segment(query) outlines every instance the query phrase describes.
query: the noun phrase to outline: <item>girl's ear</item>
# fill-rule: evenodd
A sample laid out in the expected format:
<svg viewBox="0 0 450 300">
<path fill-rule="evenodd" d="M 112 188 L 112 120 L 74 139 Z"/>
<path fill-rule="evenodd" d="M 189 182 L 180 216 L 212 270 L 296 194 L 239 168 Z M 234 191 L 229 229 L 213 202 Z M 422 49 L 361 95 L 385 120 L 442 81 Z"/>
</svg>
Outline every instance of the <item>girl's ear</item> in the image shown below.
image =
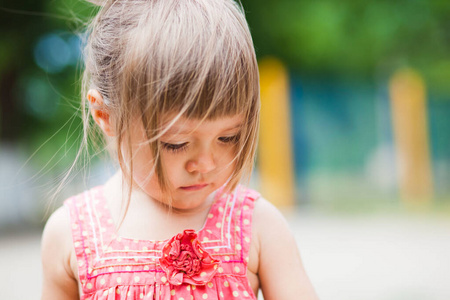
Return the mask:
<svg viewBox="0 0 450 300">
<path fill-rule="evenodd" d="M 87 98 L 89 102 L 91 114 L 94 120 L 102 130 L 107 136 L 113 136 L 115 135 L 111 121 L 110 116 L 108 109 L 104 103 L 101 94 L 96 90 L 92 89 L 88 91 Z"/>
</svg>

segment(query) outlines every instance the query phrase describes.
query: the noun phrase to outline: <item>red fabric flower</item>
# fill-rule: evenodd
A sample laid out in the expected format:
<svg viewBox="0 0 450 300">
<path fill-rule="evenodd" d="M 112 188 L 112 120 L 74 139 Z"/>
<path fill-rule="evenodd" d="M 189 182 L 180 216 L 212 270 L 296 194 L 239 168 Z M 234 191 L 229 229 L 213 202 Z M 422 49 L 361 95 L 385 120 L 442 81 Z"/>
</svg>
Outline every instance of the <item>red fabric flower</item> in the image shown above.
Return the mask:
<svg viewBox="0 0 450 300">
<path fill-rule="evenodd" d="M 185 230 L 184 232 L 176 235 L 165 244 L 162 250 L 162 256 L 159 260 L 161 267 L 166 273 L 168 278 L 168 282 L 174 285 L 180 285 L 183 283 L 194 285 L 204 285 L 211 280 L 217 271 L 220 261 L 213 259 L 211 255 L 203 248 L 197 238 L 197 235 L 194 230 Z"/>
</svg>

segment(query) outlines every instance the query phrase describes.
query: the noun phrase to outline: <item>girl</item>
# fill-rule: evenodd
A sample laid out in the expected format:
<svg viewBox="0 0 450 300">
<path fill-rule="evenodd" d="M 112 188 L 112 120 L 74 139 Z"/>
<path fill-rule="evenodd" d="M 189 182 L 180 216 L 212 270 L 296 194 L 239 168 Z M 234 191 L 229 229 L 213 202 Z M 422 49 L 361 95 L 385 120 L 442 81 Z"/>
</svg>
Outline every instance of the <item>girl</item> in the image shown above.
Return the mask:
<svg viewBox="0 0 450 300">
<path fill-rule="evenodd" d="M 87 98 L 83 102 L 85 132 L 88 132 L 90 114 L 104 135 L 119 165 L 118 172 L 105 184 L 68 199 L 49 219 L 43 234 L 42 253 L 44 276 L 43 299 L 255 299 L 260 288 L 265 299 L 317 299 L 303 268 L 295 242 L 281 214 L 258 193 L 238 184 L 242 179 L 250 175 L 254 159 L 259 117 L 259 89 L 257 64 L 250 34 L 241 7 L 231 0 L 108 0 L 101 3 L 101 8 L 91 25 L 85 53 L 84 94 Z"/>
</svg>

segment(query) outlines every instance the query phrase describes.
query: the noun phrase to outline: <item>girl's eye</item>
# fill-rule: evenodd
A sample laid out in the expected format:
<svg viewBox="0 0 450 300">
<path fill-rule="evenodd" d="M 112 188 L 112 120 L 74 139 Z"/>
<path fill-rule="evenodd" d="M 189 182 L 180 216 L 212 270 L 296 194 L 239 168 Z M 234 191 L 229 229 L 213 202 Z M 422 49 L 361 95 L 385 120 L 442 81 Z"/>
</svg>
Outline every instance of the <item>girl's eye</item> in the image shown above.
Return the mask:
<svg viewBox="0 0 450 300">
<path fill-rule="evenodd" d="M 233 135 L 235 136 L 220 137 L 219 140 L 223 143 L 233 143 L 231 144 L 237 143 L 239 139 L 239 135 Z"/>
<path fill-rule="evenodd" d="M 172 152 L 176 152 L 181 151 L 186 149 L 187 145 L 187 143 L 177 144 L 173 144 L 161 142 L 162 146 L 164 149 Z"/>
</svg>

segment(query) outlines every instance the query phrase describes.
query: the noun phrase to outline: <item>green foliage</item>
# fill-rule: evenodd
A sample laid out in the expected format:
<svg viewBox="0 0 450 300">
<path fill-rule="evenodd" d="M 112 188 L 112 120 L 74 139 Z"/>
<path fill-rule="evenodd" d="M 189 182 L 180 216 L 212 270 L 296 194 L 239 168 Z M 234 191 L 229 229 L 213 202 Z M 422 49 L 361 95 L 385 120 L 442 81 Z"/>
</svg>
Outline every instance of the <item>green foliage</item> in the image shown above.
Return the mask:
<svg viewBox="0 0 450 300">
<path fill-rule="evenodd" d="M 320 1 L 304 0 L 291 0 L 267 1 L 262 0 L 243 0 L 259 57 L 273 55 L 282 59 L 290 66 L 299 72 L 311 75 L 331 74 L 335 76 L 366 77 L 371 78 L 380 71 L 389 73 L 393 69 L 401 65 L 409 65 L 424 71 L 433 81 L 433 85 L 447 90 L 448 72 L 441 67 L 442 63 L 447 65 L 450 60 L 450 39 L 448 34 L 450 6 L 450 1 L 405 0 L 401 1 L 324 0 Z"/>
</svg>

